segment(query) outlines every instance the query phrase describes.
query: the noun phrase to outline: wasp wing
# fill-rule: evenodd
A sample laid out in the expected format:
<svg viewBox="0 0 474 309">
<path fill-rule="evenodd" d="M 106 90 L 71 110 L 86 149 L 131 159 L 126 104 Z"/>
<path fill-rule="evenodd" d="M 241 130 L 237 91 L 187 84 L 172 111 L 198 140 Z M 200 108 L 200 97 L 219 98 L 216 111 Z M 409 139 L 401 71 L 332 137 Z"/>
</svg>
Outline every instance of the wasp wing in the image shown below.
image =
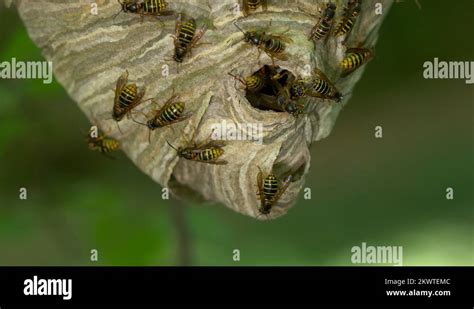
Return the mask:
<svg viewBox="0 0 474 309">
<path fill-rule="evenodd" d="M 121 93 L 125 85 L 127 84 L 128 80 L 128 70 L 126 70 L 117 80 L 116 84 L 115 93 L 114 103 L 115 105 L 118 104 L 120 96 Z"/>
<path fill-rule="evenodd" d="M 206 24 L 203 24 L 201 27 L 195 34 L 190 45 L 189 44 L 189 49 L 195 46 L 199 40 L 203 37 L 208 28 Z"/>
<path fill-rule="evenodd" d="M 227 145 L 228 144 L 224 141 L 220 140 L 210 140 L 212 141 L 207 141 L 202 144 L 196 146 L 196 149 L 202 150 L 210 148 L 221 148 Z"/>
<path fill-rule="evenodd" d="M 293 43 L 293 40 L 289 37 L 285 35 L 281 34 L 268 34 L 267 36 L 270 38 L 276 39 L 289 44 Z M 285 31 L 286 32 L 289 30 Z"/>
<path fill-rule="evenodd" d="M 259 172 L 257 175 L 257 185 L 258 189 L 257 194 L 259 196 L 261 204 L 261 207 L 263 207 L 265 202 L 265 198 L 263 190 L 263 173 L 260 167 L 258 167 L 259 171 Z"/>
<path fill-rule="evenodd" d="M 316 77 L 325 81 L 337 92 L 338 92 L 337 88 L 329 79 L 322 71 L 317 68 L 316 68 L 312 71 L 314 71 L 314 74 Z"/>
<path fill-rule="evenodd" d="M 224 160 L 212 160 L 210 161 L 198 161 L 200 162 L 212 164 L 217 165 L 224 165 L 228 164 L 228 161 Z"/>
</svg>

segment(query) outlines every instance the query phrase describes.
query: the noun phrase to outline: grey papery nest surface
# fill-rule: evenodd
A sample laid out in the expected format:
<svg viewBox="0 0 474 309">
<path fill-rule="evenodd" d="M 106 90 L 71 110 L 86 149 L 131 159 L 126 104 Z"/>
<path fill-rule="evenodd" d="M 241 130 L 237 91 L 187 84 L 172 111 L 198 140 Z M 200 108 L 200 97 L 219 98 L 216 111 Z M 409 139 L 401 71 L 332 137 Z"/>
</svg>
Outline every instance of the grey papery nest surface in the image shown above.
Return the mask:
<svg viewBox="0 0 474 309">
<path fill-rule="evenodd" d="M 363 0 L 361 13 L 345 47 L 342 43 L 343 38 L 331 35 L 326 42 L 315 44 L 307 39 L 307 35 L 318 19 L 318 8 L 328 1 L 268 1 L 268 11 L 260 11 L 238 21 L 243 29 L 264 28 L 272 20 L 268 33 L 284 32 L 294 41 L 287 46 L 288 61 L 275 60 L 275 64 L 300 77 L 308 74 L 308 65 L 321 69 L 345 96 L 340 103 L 318 99 L 307 99 L 305 113 L 296 118 L 287 113 L 260 110 L 251 106 L 246 98 L 244 89 L 227 73 L 232 70 L 244 76 L 254 73 L 264 64 L 272 64 L 271 60 L 264 52 L 257 61 L 257 49 L 242 41 L 243 36 L 232 22 L 243 15 L 235 10 L 236 0 L 203 0 L 169 1 L 169 8 L 195 18 L 198 24 L 206 23 L 210 26 L 199 44 L 178 68 L 172 58 L 174 50 L 173 39 L 176 15 L 157 18 L 145 17 L 141 23 L 138 15 L 122 13 L 113 18 L 121 6 L 115 1 L 97 1 L 98 15 L 90 14 L 90 1 L 19 0 L 14 3 L 33 41 L 41 48 L 46 59 L 52 61 L 55 77 L 91 121 L 120 141 L 124 152 L 140 169 L 163 187 L 168 187 L 175 196 L 221 203 L 237 212 L 260 219 L 276 218 L 286 213 L 295 202 L 310 168 L 310 147 L 312 143 L 328 136 L 342 107 L 347 103 L 354 86 L 365 68 L 360 68 L 347 77 L 341 78 L 339 64 L 345 54 L 346 47 L 373 47 L 377 41 L 378 30 L 393 1 Z M 173 89 L 186 104 L 186 109 L 194 114 L 191 118 L 173 125 L 173 129 L 163 128 L 153 131 L 149 144 L 147 128 L 127 119 L 120 121 L 121 133 L 111 116 L 116 80 L 126 70 L 130 71 L 129 81 L 147 89 L 145 98 L 155 98 L 161 105 L 171 96 Z M 263 124 L 263 145 L 250 140 L 228 141 L 222 159 L 229 161 L 227 165 L 206 164 L 178 158 L 176 151 L 167 145 L 166 140 L 178 147 L 194 134 L 197 142 L 208 138 L 212 126 L 224 120 L 228 123 Z M 278 176 L 292 174 L 293 180 L 269 215 L 262 216 L 257 212 L 261 202 L 256 194 L 258 166 L 267 174 L 272 171 Z M 337 5 L 336 20 L 342 13 L 346 1 L 331 1 Z M 383 4 L 383 15 L 375 15 L 376 2 Z M 157 193 L 149 199 L 161 199 L 161 191 L 157 185 Z M 169 76 L 163 76 L 164 65 L 169 65 Z M 149 102 L 144 102 L 139 109 L 151 108 Z"/>
</svg>

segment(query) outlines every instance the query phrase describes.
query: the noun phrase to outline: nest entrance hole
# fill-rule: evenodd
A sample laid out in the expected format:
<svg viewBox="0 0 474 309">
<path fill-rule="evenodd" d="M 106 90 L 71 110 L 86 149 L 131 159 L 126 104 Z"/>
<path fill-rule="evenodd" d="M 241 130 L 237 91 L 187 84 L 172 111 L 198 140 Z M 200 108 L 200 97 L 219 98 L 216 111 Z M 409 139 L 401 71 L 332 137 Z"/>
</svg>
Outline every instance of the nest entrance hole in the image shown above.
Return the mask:
<svg viewBox="0 0 474 309">
<path fill-rule="evenodd" d="M 296 77 L 292 72 L 275 65 L 265 65 L 244 80 L 246 81 L 247 87 L 245 96 L 252 106 L 261 110 L 271 110 L 277 112 L 290 112 L 293 104 L 289 97 L 289 93 L 287 91 L 293 83 Z M 251 87 L 256 84 L 260 84 L 257 90 Z"/>
</svg>

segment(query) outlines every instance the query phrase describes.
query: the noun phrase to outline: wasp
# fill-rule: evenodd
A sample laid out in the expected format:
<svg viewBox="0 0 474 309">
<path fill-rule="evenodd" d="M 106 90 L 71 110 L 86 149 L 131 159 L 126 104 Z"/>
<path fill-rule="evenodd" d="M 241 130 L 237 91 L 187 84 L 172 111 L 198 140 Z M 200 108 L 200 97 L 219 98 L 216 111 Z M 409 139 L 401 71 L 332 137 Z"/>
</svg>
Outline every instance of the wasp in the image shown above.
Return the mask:
<svg viewBox="0 0 474 309">
<path fill-rule="evenodd" d="M 347 5 L 344 10 L 344 13 L 335 31 L 335 35 L 337 36 L 341 36 L 346 34 L 350 32 L 352 29 L 361 10 L 361 1 L 359 0 L 349 0 L 349 1 Z"/>
<path fill-rule="evenodd" d="M 296 94 L 300 86 L 294 83 L 295 77 L 287 70 L 280 70 L 279 67 L 266 65 L 260 70 L 264 72 L 266 85 L 264 90 L 258 95 L 257 100 L 259 103 L 258 105 L 261 109 L 262 107 L 291 114 L 296 117 L 302 113 L 304 109 L 304 104 L 302 104 L 297 101 L 302 95 L 298 95 Z"/>
<path fill-rule="evenodd" d="M 314 75 L 306 85 L 305 94 L 306 95 L 323 99 L 329 99 L 338 102 L 342 100 L 343 96 L 337 89 L 334 85 L 320 69 L 314 68 Z"/>
<path fill-rule="evenodd" d="M 317 41 L 322 39 L 326 37 L 332 27 L 333 22 L 335 14 L 336 6 L 334 3 L 328 3 L 321 16 L 316 24 L 310 32 L 308 39 L 312 39 L 313 41 Z"/>
<path fill-rule="evenodd" d="M 260 71 L 257 72 L 243 79 L 242 78 L 241 76 L 235 75 L 229 72 L 228 74 L 234 78 L 236 80 L 237 80 L 244 85 L 247 91 L 256 92 L 260 91 L 265 85 L 265 81 L 264 78 L 260 72 Z"/>
<path fill-rule="evenodd" d="M 373 58 L 374 54 L 372 49 L 360 48 L 351 48 L 347 49 L 345 58 L 340 62 L 340 66 L 342 67 L 343 71 L 342 75 L 343 77 L 348 75 L 367 62 Z"/>
<path fill-rule="evenodd" d="M 86 139 L 89 149 L 94 151 L 98 151 L 106 155 L 112 152 L 118 151 L 120 147 L 120 143 L 116 140 L 103 134 L 97 130 L 97 131 L 91 128 L 88 134 Z"/>
<path fill-rule="evenodd" d="M 268 174 L 264 179 L 263 172 L 259 166 L 259 172 L 257 176 L 257 183 L 258 189 L 257 194 L 260 198 L 260 206 L 258 209 L 259 213 L 263 215 L 268 215 L 273 207 L 278 201 L 282 195 L 288 187 L 292 179 L 291 175 L 287 176 L 282 183 L 273 173 Z"/>
<path fill-rule="evenodd" d="M 258 48 L 258 58 L 260 58 L 261 51 L 264 51 L 272 60 L 274 63 L 274 58 L 285 61 L 289 59 L 288 58 L 285 52 L 285 43 L 293 43 L 292 39 L 284 35 L 288 30 L 280 34 L 267 34 L 266 31 L 271 25 L 271 21 L 265 29 L 260 31 L 244 31 L 235 20 L 233 24 L 244 34 L 244 40 L 248 43 Z"/>
<path fill-rule="evenodd" d="M 293 75 L 289 76 L 289 71 L 283 69 L 283 71 L 272 76 L 271 79 L 273 81 L 276 93 L 276 98 L 275 100 L 276 104 L 282 108 L 282 110 L 296 117 L 303 113 L 305 105 L 298 100 L 306 95 L 306 89 L 302 80 L 300 79 L 296 79 Z"/>
<path fill-rule="evenodd" d="M 304 97 L 307 93 L 303 80 L 300 79 L 295 82 L 296 83 L 291 84 L 288 88 L 289 97 L 294 100 L 294 99 L 298 99 Z"/>
<path fill-rule="evenodd" d="M 279 94 L 276 99 L 276 103 L 286 112 L 292 115 L 293 117 L 297 118 L 299 115 L 303 113 L 305 106 L 304 104 L 299 102 L 299 101 L 293 99 L 289 99 L 285 94 Z"/>
<path fill-rule="evenodd" d="M 182 63 L 186 55 L 191 52 L 191 50 L 203 36 L 207 29 L 207 25 L 203 25 L 196 33 L 196 21 L 192 18 L 182 21 L 182 14 L 178 14 L 175 28 L 174 45 L 175 49 L 173 58 L 177 63 Z"/>
<path fill-rule="evenodd" d="M 153 117 L 144 124 L 136 121 L 138 123 L 146 126 L 149 130 L 149 135 L 148 137 L 150 143 L 151 141 L 151 131 L 183 121 L 191 117 L 192 112 L 184 113 L 186 105 L 184 101 L 179 101 L 179 96 L 173 94 L 170 99 L 166 101 L 163 107 L 156 109 L 152 111 Z M 157 103 L 153 101 L 153 103 Z"/>
<path fill-rule="evenodd" d="M 207 140 L 203 142 L 198 144 L 191 142 L 187 142 L 188 145 L 185 147 L 179 147 L 177 148 L 167 141 L 168 145 L 177 151 L 179 157 L 182 157 L 188 160 L 212 164 L 220 165 L 224 165 L 229 163 L 225 160 L 218 159 L 224 154 L 225 141 L 211 140 L 212 132 Z"/>
<path fill-rule="evenodd" d="M 116 16 L 122 12 L 126 13 L 130 13 L 139 14 L 142 20 L 145 15 L 156 16 L 164 16 L 171 15 L 175 12 L 167 9 L 168 3 L 164 0 L 146 0 L 142 1 L 134 0 L 122 0 L 124 1 L 117 0 L 121 7 L 121 11 L 118 12 Z"/>
<path fill-rule="evenodd" d="M 242 0 L 241 5 L 241 6 L 243 9 L 243 13 L 245 17 L 246 17 L 257 10 L 261 5 L 263 11 L 266 11 L 267 9 L 267 0 Z"/>
<path fill-rule="evenodd" d="M 289 99 L 285 94 L 281 93 L 274 96 L 266 94 L 259 94 L 256 98 L 258 101 L 258 105 L 254 106 L 264 110 L 271 110 L 281 112 L 286 112 L 290 114 L 296 118 L 304 112 L 305 105 L 295 100 Z"/>
<path fill-rule="evenodd" d="M 139 90 L 135 83 L 128 83 L 128 78 L 129 74 L 126 70 L 118 79 L 116 84 L 114 101 L 112 117 L 118 123 L 127 114 L 127 118 L 132 109 L 136 107 L 143 102 L 142 99 L 145 93 L 146 89 Z"/>
<path fill-rule="evenodd" d="M 284 93 L 288 99 L 295 100 L 304 97 L 306 94 L 306 89 L 305 84 L 303 80 L 299 78 L 295 78 L 288 70 L 283 70 L 275 74 L 271 78 L 272 82 L 273 81 L 278 93 Z"/>
</svg>

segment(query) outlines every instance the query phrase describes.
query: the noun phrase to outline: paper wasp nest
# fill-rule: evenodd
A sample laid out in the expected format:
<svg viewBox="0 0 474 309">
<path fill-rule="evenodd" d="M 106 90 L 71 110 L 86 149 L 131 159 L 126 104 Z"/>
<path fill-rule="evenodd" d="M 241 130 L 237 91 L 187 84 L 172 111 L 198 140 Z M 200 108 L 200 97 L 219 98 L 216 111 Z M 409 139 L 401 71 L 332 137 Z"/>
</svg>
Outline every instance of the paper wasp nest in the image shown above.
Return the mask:
<svg viewBox="0 0 474 309">
<path fill-rule="evenodd" d="M 195 18 L 198 23 L 207 23 L 210 27 L 198 45 L 179 67 L 172 59 L 174 50 L 173 39 L 176 15 L 157 18 L 145 16 L 142 23 L 136 14 L 122 13 L 114 18 L 121 8 L 117 1 L 100 1 L 17 0 L 13 1 L 33 40 L 42 49 L 46 59 L 52 61 L 55 76 L 92 122 L 121 142 L 123 151 L 140 169 L 163 187 L 168 187 L 176 196 L 221 203 L 230 208 L 245 215 L 266 219 L 283 215 L 296 200 L 310 166 L 310 145 L 328 136 L 342 107 L 346 104 L 354 86 L 362 74 L 362 67 L 346 78 L 340 78 L 339 62 L 343 59 L 346 47 L 342 44 L 342 39 L 330 35 L 326 41 L 315 45 L 306 37 L 319 18 L 318 8 L 323 7 L 328 1 L 303 0 L 299 1 L 268 0 L 267 12 L 259 10 L 238 22 L 243 29 L 265 28 L 272 20 L 268 33 L 283 32 L 294 41 L 287 46 L 288 61 L 275 60 L 275 64 L 297 76 L 306 76 L 315 67 L 325 72 L 345 96 L 341 103 L 318 99 L 307 99 L 305 112 L 297 118 L 284 112 L 266 111 L 252 107 L 246 99 L 243 87 L 227 74 L 230 70 L 247 77 L 265 64 L 272 64 L 271 59 L 264 53 L 257 59 L 258 49 L 242 41 L 243 36 L 232 22 L 243 15 L 238 8 L 239 0 L 196 0 L 178 1 L 168 0 L 169 8 Z M 111 116 L 116 79 L 126 70 L 130 71 L 129 81 L 147 89 L 145 98 L 155 98 L 161 105 L 171 96 L 173 88 L 194 115 L 188 120 L 152 132 L 150 145 L 148 141 L 148 129 L 126 118 L 120 122 L 121 134 Z M 263 144 L 248 140 L 228 141 L 222 158 L 228 161 L 228 165 L 216 165 L 196 162 L 178 158 L 176 151 L 167 145 L 166 140 L 179 147 L 196 132 L 195 140 L 199 142 L 209 136 L 212 126 L 223 121 L 232 124 L 263 124 Z M 346 45 L 351 47 L 375 45 L 378 29 L 392 1 L 363 1 L 361 12 Z M 293 180 L 269 216 L 259 216 L 260 201 L 256 194 L 258 166 L 267 174 L 272 171 L 278 176 L 293 174 Z M 346 1 L 332 0 L 337 5 L 336 20 L 341 15 Z M 383 14 L 376 14 L 376 3 L 382 3 Z M 161 192 L 157 186 L 157 194 L 149 199 L 160 198 Z M 90 14 L 96 3 L 98 15 Z M 150 102 L 144 102 L 139 109 L 148 107 Z M 166 77 L 167 64 L 170 73 Z"/>
</svg>

